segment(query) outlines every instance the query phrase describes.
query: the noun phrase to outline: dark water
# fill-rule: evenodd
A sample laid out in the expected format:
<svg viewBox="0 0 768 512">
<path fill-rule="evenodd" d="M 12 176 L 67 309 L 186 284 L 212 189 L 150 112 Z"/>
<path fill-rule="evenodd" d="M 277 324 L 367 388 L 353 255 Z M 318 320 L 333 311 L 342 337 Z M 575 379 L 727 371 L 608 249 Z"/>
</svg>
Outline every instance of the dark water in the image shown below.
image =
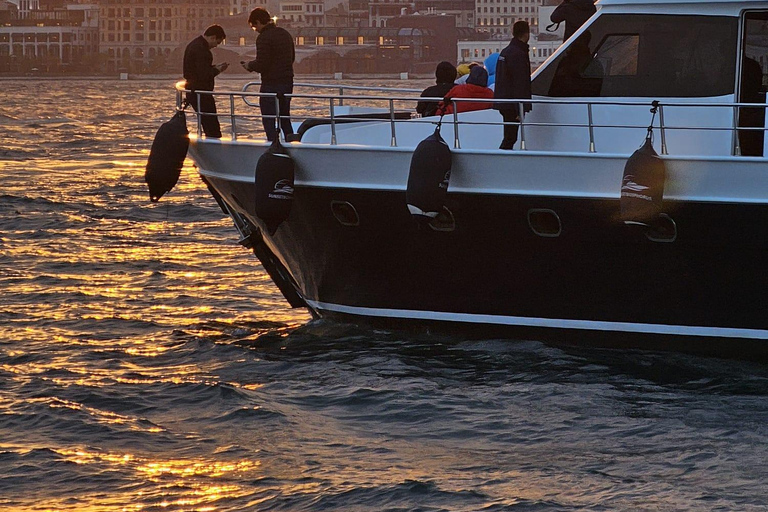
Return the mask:
<svg viewBox="0 0 768 512">
<path fill-rule="evenodd" d="M 311 321 L 304 311 L 289 309 L 254 257 L 235 243 L 235 233 L 189 166 L 178 187 L 158 204 L 150 204 L 141 176 L 155 127 L 170 116 L 172 82 L 3 81 L 0 108 L 0 467 L 0 510 L 170 511 L 315 510 L 380 511 L 621 510 L 768 511 L 768 366 L 671 354 L 552 348 L 532 340 L 465 340 L 389 332 Z"/>
</svg>

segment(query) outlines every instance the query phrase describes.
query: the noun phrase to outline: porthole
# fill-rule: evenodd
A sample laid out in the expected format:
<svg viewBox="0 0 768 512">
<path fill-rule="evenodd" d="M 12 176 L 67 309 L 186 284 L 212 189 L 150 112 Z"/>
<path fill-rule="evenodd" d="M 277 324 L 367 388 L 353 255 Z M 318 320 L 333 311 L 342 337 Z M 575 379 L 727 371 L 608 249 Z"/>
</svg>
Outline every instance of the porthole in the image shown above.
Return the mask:
<svg viewBox="0 0 768 512">
<path fill-rule="evenodd" d="M 559 216 L 553 210 L 547 209 L 530 209 L 527 215 L 529 227 L 537 236 L 552 238 L 560 236 L 562 229 L 562 225 Z"/>
<path fill-rule="evenodd" d="M 645 233 L 646 237 L 653 242 L 657 242 L 670 243 L 675 241 L 677 237 L 677 227 L 675 222 L 669 215 L 661 213 L 657 219 L 650 223 Z"/>
<path fill-rule="evenodd" d="M 445 232 L 449 232 L 455 230 L 455 219 L 451 211 L 447 207 L 443 207 L 437 216 L 429 221 L 430 228 L 436 231 Z"/>
<path fill-rule="evenodd" d="M 333 200 L 331 203 L 331 210 L 334 216 L 339 223 L 345 226 L 359 226 L 360 222 L 359 216 L 355 208 L 351 203 L 344 201 L 339 201 Z"/>
</svg>

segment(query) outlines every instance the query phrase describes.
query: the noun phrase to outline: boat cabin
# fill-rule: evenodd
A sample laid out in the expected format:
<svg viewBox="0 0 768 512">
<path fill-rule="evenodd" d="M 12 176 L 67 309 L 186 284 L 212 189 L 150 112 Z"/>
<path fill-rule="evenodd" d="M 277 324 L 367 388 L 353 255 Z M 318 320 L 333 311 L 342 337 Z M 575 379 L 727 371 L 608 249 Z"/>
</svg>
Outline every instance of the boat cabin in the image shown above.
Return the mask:
<svg viewBox="0 0 768 512">
<path fill-rule="evenodd" d="M 700 104 L 765 103 L 764 75 L 768 61 L 768 2 L 724 2 L 601 0 L 597 13 L 534 75 L 532 83 L 533 94 L 540 98 L 592 98 L 638 100 L 648 98 L 671 104 L 680 103 Z M 728 131 L 715 130 L 719 127 L 732 128 L 735 118 L 737 125 L 764 129 L 764 109 L 750 109 L 671 107 L 666 110 L 668 146 L 678 152 L 730 154 L 736 151 L 742 155 L 763 156 L 763 132 L 742 130 L 736 138 Z M 696 131 L 670 129 L 671 127 L 713 128 L 710 134 Z M 614 115 L 636 117 L 625 108 L 614 110 Z M 537 116 L 550 117 L 548 105 L 538 110 Z M 604 121 L 620 121 L 615 118 L 597 120 L 598 125 Z"/>
<path fill-rule="evenodd" d="M 686 1 L 600 0 L 597 12 L 532 75 L 533 109 L 525 118 L 517 148 L 532 151 L 630 153 L 640 145 L 653 118 L 657 149 L 663 154 L 715 156 L 763 156 L 766 152 L 764 107 L 745 107 L 738 104 L 765 104 L 765 75 L 768 68 L 768 1 Z M 446 116 L 443 120 L 443 138 L 464 149 L 496 150 L 502 137 L 501 116 L 493 109 Z M 376 124 L 336 126 L 335 143 L 389 144 L 393 136 L 387 123 Z M 414 146 L 430 132 L 437 117 L 397 124 L 397 146 Z M 330 135 L 328 126 L 321 126 L 306 133 L 301 142 L 328 143 Z M 660 102 L 659 116 L 650 114 L 651 102 Z"/>
</svg>

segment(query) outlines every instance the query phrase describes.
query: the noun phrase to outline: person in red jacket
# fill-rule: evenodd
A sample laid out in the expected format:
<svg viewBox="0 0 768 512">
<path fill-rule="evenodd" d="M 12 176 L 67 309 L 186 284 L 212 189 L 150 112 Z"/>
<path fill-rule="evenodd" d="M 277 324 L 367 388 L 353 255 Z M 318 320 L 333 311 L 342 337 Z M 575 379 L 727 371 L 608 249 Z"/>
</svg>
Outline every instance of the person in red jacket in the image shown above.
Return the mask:
<svg viewBox="0 0 768 512">
<path fill-rule="evenodd" d="M 450 101 L 451 98 L 473 98 L 494 99 L 494 92 L 487 87 L 488 77 L 488 73 L 483 67 L 478 65 L 473 67 L 465 84 L 454 86 L 446 95 L 444 101 L 440 103 L 437 111 L 437 115 L 445 115 L 453 113 L 453 102 Z M 456 101 L 457 112 L 463 112 L 479 110 L 491 108 L 492 102 L 480 102 Z"/>
</svg>

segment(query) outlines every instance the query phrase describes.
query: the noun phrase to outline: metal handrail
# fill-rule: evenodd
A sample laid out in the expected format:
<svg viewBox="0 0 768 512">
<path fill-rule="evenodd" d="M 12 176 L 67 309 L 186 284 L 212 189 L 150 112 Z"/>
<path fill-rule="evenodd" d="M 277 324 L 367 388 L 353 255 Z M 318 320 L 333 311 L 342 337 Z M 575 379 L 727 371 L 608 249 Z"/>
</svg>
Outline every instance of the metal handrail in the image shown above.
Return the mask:
<svg viewBox="0 0 768 512">
<path fill-rule="evenodd" d="M 516 99 L 450 98 L 453 105 L 454 147 L 460 149 L 459 125 L 495 125 L 516 124 L 520 126 L 520 149 L 526 149 L 525 127 L 564 127 L 587 128 L 589 132 L 589 152 L 593 154 L 596 150 L 594 130 L 598 128 L 633 129 L 647 128 L 647 125 L 595 124 L 593 116 L 593 106 L 620 106 L 651 107 L 653 103 L 649 101 L 607 100 L 595 99 L 585 100 L 540 98 Z M 738 102 L 720 103 L 681 101 L 662 103 L 657 102 L 659 109 L 658 127 L 661 137 L 661 154 L 668 154 L 666 134 L 667 130 L 727 131 L 733 132 L 734 154 L 739 155 L 738 133 L 742 131 L 768 131 L 768 127 L 737 126 L 741 108 L 768 108 L 766 104 L 744 103 Z M 515 106 L 523 113 L 524 104 L 581 105 L 586 107 L 587 123 L 564 123 L 528 122 L 522 114 L 518 122 L 493 122 L 461 121 L 458 116 L 458 103 L 464 101 L 487 103 L 508 103 Z M 197 115 L 198 135 L 202 135 L 201 116 L 208 115 L 230 118 L 232 140 L 237 140 L 236 128 L 238 119 L 247 118 L 255 119 L 274 118 L 277 125 L 278 137 L 281 132 L 279 124 L 280 114 L 277 93 L 250 92 L 246 90 L 249 86 L 258 85 L 260 82 L 248 82 L 240 92 L 222 91 L 194 91 L 200 99 L 203 94 L 229 97 L 230 113 L 201 113 Z M 390 146 L 397 147 L 396 125 L 402 122 L 436 124 L 431 120 L 414 118 L 406 120 L 396 118 L 395 102 L 416 102 L 420 101 L 439 102 L 444 98 L 404 95 L 350 95 L 342 94 L 285 94 L 291 98 L 327 101 L 331 117 L 323 117 L 319 119 L 330 119 L 331 144 L 336 146 L 338 117 L 335 108 L 343 105 L 344 100 L 386 101 L 388 105 L 388 119 L 356 117 L 359 122 L 389 122 L 391 127 Z M 695 107 L 718 108 L 729 108 L 733 110 L 733 122 L 727 126 L 683 126 L 667 125 L 664 116 L 664 107 L 684 108 Z M 258 114 L 236 114 L 235 97 L 241 97 L 248 106 L 258 106 L 248 100 L 254 97 L 272 97 L 276 103 L 276 114 L 265 116 Z M 418 90 L 377 87 L 353 86 L 341 86 L 325 84 L 294 84 L 296 85 L 328 89 L 342 89 L 384 92 L 410 93 Z M 183 94 L 193 91 L 185 90 L 182 81 L 177 86 L 177 109 L 182 109 Z M 291 119 L 318 119 L 318 117 L 292 115 Z"/>
<path fill-rule="evenodd" d="M 421 93 L 421 89 L 401 88 L 379 87 L 344 85 L 305 83 L 298 82 L 293 84 L 294 88 L 299 87 L 304 87 L 318 89 L 334 89 L 339 91 L 338 96 L 339 101 L 338 106 L 344 106 L 345 91 L 363 91 L 386 92 L 411 93 Z M 260 81 L 250 81 L 243 86 L 242 91 L 246 92 L 252 87 L 259 86 L 263 83 Z M 243 100 L 250 106 L 256 106 L 245 99 Z"/>
<path fill-rule="evenodd" d="M 194 90 L 185 89 L 186 81 L 180 81 L 175 84 L 176 94 L 176 110 L 180 111 L 184 109 L 185 95 L 190 92 L 196 96 L 197 108 L 195 114 L 197 119 L 196 126 L 197 136 L 201 137 L 203 133 L 202 126 L 202 118 L 206 116 L 214 116 L 218 118 L 227 115 L 230 119 L 230 135 L 233 141 L 237 141 L 236 122 L 236 118 L 275 118 L 279 120 L 279 102 L 276 93 L 253 93 L 242 91 L 238 93 L 216 91 Z M 245 96 L 268 97 L 273 97 L 276 105 L 276 116 L 249 115 L 237 115 L 235 112 L 235 103 L 234 99 L 236 96 L 247 97 Z M 201 99 L 203 95 L 218 96 L 228 96 L 230 110 L 229 114 L 225 114 L 201 112 Z"/>
</svg>

